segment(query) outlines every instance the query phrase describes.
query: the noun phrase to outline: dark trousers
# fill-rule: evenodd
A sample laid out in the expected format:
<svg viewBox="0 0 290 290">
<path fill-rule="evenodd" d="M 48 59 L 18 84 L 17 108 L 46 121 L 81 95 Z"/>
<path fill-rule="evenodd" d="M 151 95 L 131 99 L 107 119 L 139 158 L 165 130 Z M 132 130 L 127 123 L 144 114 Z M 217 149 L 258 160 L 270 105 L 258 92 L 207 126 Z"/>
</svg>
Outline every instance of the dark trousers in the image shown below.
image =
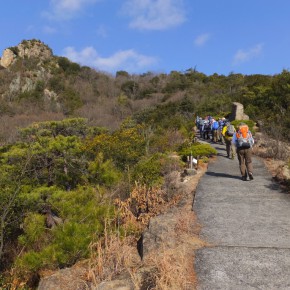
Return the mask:
<svg viewBox="0 0 290 290">
<path fill-rule="evenodd" d="M 252 156 L 252 148 L 246 149 L 239 149 L 238 147 L 237 152 L 237 154 L 239 162 L 240 170 L 242 176 L 247 176 L 247 173 L 251 172 L 252 173 L 253 173 Z"/>
</svg>

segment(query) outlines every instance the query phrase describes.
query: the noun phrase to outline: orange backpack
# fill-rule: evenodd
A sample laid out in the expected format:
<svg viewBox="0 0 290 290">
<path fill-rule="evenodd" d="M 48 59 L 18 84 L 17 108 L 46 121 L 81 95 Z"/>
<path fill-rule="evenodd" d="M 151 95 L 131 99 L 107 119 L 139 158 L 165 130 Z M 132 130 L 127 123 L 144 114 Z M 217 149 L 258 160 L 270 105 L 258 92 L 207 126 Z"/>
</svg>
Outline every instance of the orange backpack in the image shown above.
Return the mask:
<svg viewBox="0 0 290 290">
<path fill-rule="evenodd" d="M 248 125 L 244 124 L 246 125 L 240 125 L 239 128 L 237 135 L 238 139 L 240 136 L 238 135 L 241 135 L 241 137 L 246 138 L 247 138 L 249 129 Z"/>
<path fill-rule="evenodd" d="M 243 149 L 247 149 L 251 147 L 250 141 L 249 138 L 250 138 L 249 134 L 249 130 L 248 125 L 244 124 L 244 125 L 239 126 L 239 129 L 236 135 L 237 137 L 237 139 L 238 147 Z"/>
</svg>

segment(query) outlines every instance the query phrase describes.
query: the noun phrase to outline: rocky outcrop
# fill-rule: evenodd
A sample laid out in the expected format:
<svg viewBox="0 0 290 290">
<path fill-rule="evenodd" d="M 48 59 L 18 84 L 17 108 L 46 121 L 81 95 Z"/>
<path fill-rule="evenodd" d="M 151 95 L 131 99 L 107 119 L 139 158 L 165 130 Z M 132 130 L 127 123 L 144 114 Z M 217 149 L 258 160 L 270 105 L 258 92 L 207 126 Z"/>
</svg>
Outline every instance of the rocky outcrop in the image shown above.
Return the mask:
<svg viewBox="0 0 290 290">
<path fill-rule="evenodd" d="M 235 102 L 232 105 L 232 111 L 230 117 L 230 119 L 231 121 L 236 120 L 249 120 L 249 116 L 244 113 L 244 107 L 241 103 Z"/>
<path fill-rule="evenodd" d="M 1 96 L 2 98 L 10 101 L 16 99 L 20 93 L 23 93 L 33 91 L 36 87 L 38 83 L 42 83 L 51 77 L 51 67 L 56 67 L 57 65 L 53 58 L 52 50 L 46 45 L 40 41 L 36 40 L 24 40 L 19 45 L 5 49 L 1 58 L 0 59 L 0 69 L 8 69 L 20 59 L 23 59 L 23 67 L 22 71 L 16 70 L 14 76 L 11 80 L 7 90 L 6 87 Z M 44 97 L 47 102 L 56 101 L 57 99 L 57 94 L 52 91 L 45 90 Z M 43 64 L 47 59 L 49 64 L 50 65 L 44 66 Z"/>
<path fill-rule="evenodd" d="M 50 48 L 42 42 L 37 40 L 31 40 L 29 41 L 24 41 L 17 46 L 18 52 L 18 56 L 22 58 L 26 57 L 29 58 L 33 57 L 41 60 L 45 60 L 51 58 L 52 56 L 52 52 Z"/>
<path fill-rule="evenodd" d="M 134 284 L 131 281 L 127 280 L 122 280 L 118 279 L 120 280 L 116 280 L 104 282 L 100 283 L 96 288 L 92 288 L 92 290 L 110 290 L 114 289 L 115 290 L 135 290 Z"/>
<path fill-rule="evenodd" d="M 207 165 L 203 163 L 203 167 L 201 167 L 196 171 L 196 175 L 187 175 L 181 178 L 176 171 L 177 177 L 174 183 L 174 191 L 181 193 L 181 199 L 178 204 L 170 209 L 165 213 L 151 219 L 148 227 L 143 234 L 143 260 L 145 260 L 153 253 L 160 253 L 162 248 L 171 249 L 175 249 L 182 245 L 189 244 L 192 242 L 195 235 L 195 229 L 194 225 L 195 221 L 191 208 L 195 190 L 199 180 L 206 170 Z M 189 234 L 190 237 L 184 240 L 180 237 Z M 199 240 L 195 238 L 195 246 L 199 246 Z M 188 221 L 190 224 L 189 228 L 185 225 Z"/>
<path fill-rule="evenodd" d="M 52 100 L 56 101 L 58 99 L 58 95 L 53 91 L 47 90 L 49 89 L 44 89 L 44 97 L 48 100 Z"/>
<path fill-rule="evenodd" d="M 0 65 L 5 68 L 9 67 L 13 62 L 15 60 L 16 56 L 13 52 L 13 51 L 9 49 L 5 49 L 1 58 L 0 59 Z"/>
<path fill-rule="evenodd" d="M 5 68 L 7 68 L 18 58 L 28 58 L 28 59 L 33 57 L 38 59 L 39 61 L 43 61 L 52 57 L 53 56 L 52 51 L 49 47 L 40 41 L 36 40 L 31 40 L 27 41 L 23 41 L 17 46 L 5 49 L 1 58 L 0 59 L 0 65 Z"/>
<path fill-rule="evenodd" d="M 89 289 L 89 285 L 86 280 L 86 277 L 87 269 L 83 267 L 79 266 L 75 266 L 71 268 L 67 268 L 60 270 L 52 275 L 42 279 L 38 287 L 38 290 L 57 290 L 55 289 L 69 290 L 76 289 L 74 290 Z"/>
</svg>

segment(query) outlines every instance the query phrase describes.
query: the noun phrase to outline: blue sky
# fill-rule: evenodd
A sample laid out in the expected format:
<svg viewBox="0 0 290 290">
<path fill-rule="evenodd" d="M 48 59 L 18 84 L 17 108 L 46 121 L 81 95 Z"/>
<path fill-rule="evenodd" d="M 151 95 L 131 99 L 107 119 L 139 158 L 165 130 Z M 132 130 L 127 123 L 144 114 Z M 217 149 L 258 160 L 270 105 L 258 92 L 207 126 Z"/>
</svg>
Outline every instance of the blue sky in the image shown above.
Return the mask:
<svg viewBox="0 0 290 290">
<path fill-rule="evenodd" d="M 290 70 L 290 0 L 148 0 L 16 0 L 1 2 L 0 33 L 0 56 L 5 48 L 17 45 L 23 40 L 38 39 L 42 41 L 50 47 L 55 55 L 64 56 L 82 65 L 86 65 L 101 71 L 113 74 L 119 70 L 124 70 L 130 73 L 142 74 L 147 72 L 162 73 L 169 73 L 174 70 L 181 72 L 191 68 L 208 75 L 215 73 L 226 75 L 231 73 L 254 74 L 265 74 L 272 75 L 280 73 L 283 69 Z"/>
</svg>

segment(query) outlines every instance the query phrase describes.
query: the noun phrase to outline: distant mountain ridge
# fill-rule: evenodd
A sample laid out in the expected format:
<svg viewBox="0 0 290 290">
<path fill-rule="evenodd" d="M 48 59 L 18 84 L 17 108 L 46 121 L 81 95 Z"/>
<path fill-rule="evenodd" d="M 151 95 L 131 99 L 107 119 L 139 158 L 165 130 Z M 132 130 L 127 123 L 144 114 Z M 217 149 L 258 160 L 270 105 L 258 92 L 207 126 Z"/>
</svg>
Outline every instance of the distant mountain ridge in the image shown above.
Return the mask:
<svg viewBox="0 0 290 290">
<path fill-rule="evenodd" d="M 178 112 L 203 116 L 210 114 L 218 118 L 231 113 L 232 102 L 238 102 L 244 105 L 245 113 L 253 120 L 263 125 L 266 131 L 275 136 L 279 133 L 277 139 L 281 138 L 289 140 L 289 95 L 290 72 L 286 70 L 276 75 L 244 75 L 237 73 L 231 73 L 227 76 L 215 74 L 208 76 L 191 68 L 182 72 L 172 71 L 168 74 L 148 72 L 140 75 L 130 74 L 125 71 L 118 71 L 114 75 L 72 62 L 68 58 L 54 55 L 50 47 L 39 40 L 23 40 L 20 44 L 5 49 L 0 60 L 0 144 L 6 144 L 16 139 L 16 128 L 28 126 L 33 122 L 60 120 L 69 117 L 78 117 L 87 118 L 90 125 L 104 127 L 115 130 L 126 117 L 137 116 L 141 121 L 162 115 L 155 114 L 153 110 L 172 104 Z"/>
</svg>

